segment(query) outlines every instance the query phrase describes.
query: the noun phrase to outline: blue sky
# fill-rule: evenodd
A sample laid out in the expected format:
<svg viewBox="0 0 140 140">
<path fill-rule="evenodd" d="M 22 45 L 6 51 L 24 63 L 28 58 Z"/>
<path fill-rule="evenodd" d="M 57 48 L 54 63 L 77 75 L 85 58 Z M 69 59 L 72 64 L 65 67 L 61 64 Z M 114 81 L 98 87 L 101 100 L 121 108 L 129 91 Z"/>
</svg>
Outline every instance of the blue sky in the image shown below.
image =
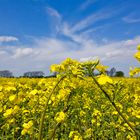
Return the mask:
<svg viewBox="0 0 140 140">
<path fill-rule="evenodd" d="M 7 69 L 12 71 L 16 75 L 22 75 L 23 72 L 40 70 L 48 74 L 50 65 L 54 63 L 58 63 L 68 57 L 79 60 L 84 60 L 93 59 L 99 57 L 102 63 L 110 67 L 114 67 L 118 70 L 122 70 L 128 75 L 129 68 L 138 65 L 137 61 L 133 57 L 133 55 L 136 51 L 136 47 L 140 42 L 140 7 L 139 9 L 140 1 L 138 0 L 101 0 L 38 0 L 0 0 L 0 57 L 1 61 L 0 66 L 0 70 L 4 70 Z"/>
</svg>

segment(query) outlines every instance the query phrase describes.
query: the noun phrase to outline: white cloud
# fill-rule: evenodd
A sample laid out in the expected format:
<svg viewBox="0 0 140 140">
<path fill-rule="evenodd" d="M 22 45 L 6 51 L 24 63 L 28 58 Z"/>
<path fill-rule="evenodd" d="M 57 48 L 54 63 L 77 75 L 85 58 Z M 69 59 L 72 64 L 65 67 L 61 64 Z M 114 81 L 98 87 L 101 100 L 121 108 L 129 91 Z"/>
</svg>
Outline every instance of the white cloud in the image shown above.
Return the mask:
<svg viewBox="0 0 140 140">
<path fill-rule="evenodd" d="M 123 20 L 124 21 L 128 23 L 135 23 L 140 22 L 140 18 L 138 19 L 131 18 L 127 17 L 124 17 Z"/>
<path fill-rule="evenodd" d="M 7 52 L 3 50 L 1 51 L 0 49 L 0 55 L 5 55 L 6 53 Z"/>
<path fill-rule="evenodd" d="M 32 48 L 15 48 L 17 49 L 13 50 L 13 56 L 12 57 L 17 59 L 18 58 L 25 57 L 29 56 L 33 54 L 36 54 Z"/>
<path fill-rule="evenodd" d="M 62 18 L 62 17 L 59 12 L 55 9 L 51 7 L 47 6 L 46 8 L 47 14 L 51 17 L 49 21 L 50 23 L 49 24 L 50 28 L 53 32 L 53 35 L 57 34 L 59 32 L 59 28 L 61 24 Z"/>
<path fill-rule="evenodd" d="M 46 9 L 48 14 L 57 18 L 61 18 L 61 16 L 57 10 L 53 8 L 47 6 Z"/>
<path fill-rule="evenodd" d="M 133 13 L 129 14 L 129 15 L 122 18 L 123 21 L 127 23 L 135 23 L 140 22 L 140 18 L 138 14 L 138 16 L 134 13 Z"/>
<path fill-rule="evenodd" d="M 106 58 L 110 59 L 111 58 L 115 57 L 119 57 L 125 54 L 124 53 L 124 52 L 120 50 L 114 50 L 116 51 L 108 52 L 105 54 Z"/>
<path fill-rule="evenodd" d="M 98 57 L 96 56 L 92 56 L 94 57 L 90 57 L 80 58 L 80 60 L 81 62 L 90 61 L 98 59 Z"/>
<path fill-rule="evenodd" d="M 91 4 L 95 3 L 97 0 L 85 0 L 85 2 L 81 4 L 79 10 L 84 10 Z"/>
<path fill-rule="evenodd" d="M 18 38 L 13 36 L 0 36 L 0 42 L 5 42 L 18 41 Z"/>
<path fill-rule="evenodd" d="M 93 27 L 90 26 L 97 22 L 106 19 L 110 18 L 114 15 L 120 12 L 118 11 L 120 10 L 118 10 L 114 12 L 113 13 L 112 9 L 103 9 L 99 11 L 91 14 L 91 15 L 74 24 L 72 24 L 72 25 L 67 22 L 63 22 L 61 21 L 59 28 L 59 33 L 63 34 L 63 35 L 68 37 L 75 42 L 80 44 L 82 45 L 89 44 L 93 45 L 94 44 L 95 46 L 96 42 L 91 38 L 91 34 L 96 31 L 101 29 L 104 28 L 105 25 Z"/>
<path fill-rule="evenodd" d="M 81 60 L 93 59 L 97 57 L 99 57 L 101 60 L 103 64 L 108 65 L 112 67 L 117 67 L 117 69 L 123 70 L 128 72 L 130 66 L 133 66 L 136 60 L 134 58 L 133 60 L 133 55 L 136 51 L 136 45 L 131 45 L 125 44 L 129 40 L 125 40 L 114 42 L 110 42 L 103 44 L 99 45 L 101 44 L 94 43 L 94 39 L 91 43 L 91 40 L 86 40 L 80 44 L 78 44 L 74 41 L 70 41 L 62 40 L 54 38 L 42 38 L 38 39 L 34 39 L 34 47 L 30 48 L 28 47 L 30 46 L 23 47 L 25 48 L 18 46 L 12 47 L 12 50 L 10 46 L 8 46 L 5 51 L 3 46 L 1 49 L 0 52 L 0 58 L 2 58 L 1 64 L 0 68 L 7 68 L 15 73 L 20 73 L 20 75 L 24 72 L 30 70 L 41 70 L 48 73 L 49 67 L 52 63 L 58 63 L 65 59 L 65 58 L 70 57 L 74 59 Z M 137 41 L 137 37 L 133 39 L 130 39 L 134 41 L 133 42 Z M 73 47 L 73 49 L 70 48 Z"/>
<path fill-rule="evenodd" d="M 140 44 L 140 36 L 138 36 L 133 39 L 129 39 L 125 41 L 124 40 L 124 45 L 129 46 L 137 46 L 135 45 Z"/>
<path fill-rule="evenodd" d="M 95 28 L 91 30 L 90 31 L 89 33 L 88 31 L 82 32 L 79 34 L 77 34 L 74 32 L 73 31 L 69 26 L 67 23 L 64 23 L 61 29 L 62 34 L 63 34 L 68 37 L 76 43 L 80 44 L 82 46 L 80 47 L 87 45 L 85 44 L 90 44 L 95 45 L 95 44 L 94 40 L 89 37 L 90 32 L 91 32 L 93 32 L 97 29 Z"/>
<path fill-rule="evenodd" d="M 105 19 L 109 18 L 111 15 L 111 14 L 104 11 L 105 12 L 100 11 L 102 12 L 99 12 L 92 14 L 86 18 L 82 20 L 75 25 L 73 26 L 71 30 L 73 31 L 71 32 L 77 32 L 82 30 L 97 22 L 102 20 Z"/>
</svg>

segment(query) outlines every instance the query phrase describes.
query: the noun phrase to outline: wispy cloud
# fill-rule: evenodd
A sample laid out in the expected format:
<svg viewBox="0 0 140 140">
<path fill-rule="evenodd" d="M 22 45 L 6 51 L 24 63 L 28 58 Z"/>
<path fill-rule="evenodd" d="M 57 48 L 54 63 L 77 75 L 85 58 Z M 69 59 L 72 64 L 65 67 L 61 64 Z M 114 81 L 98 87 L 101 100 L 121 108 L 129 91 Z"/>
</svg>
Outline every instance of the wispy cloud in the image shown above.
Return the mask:
<svg viewBox="0 0 140 140">
<path fill-rule="evenodd" d="M 124 45 L 129 46 L 135 46 L 139 44 L 140 44 L 140 36 L 137 36 L 133 39 L 129 39 L 125 41 L 124 40 Z"/>
<path fill-rule="evenodd" d="M 13 56 L 12 57 L 16 59 L 18 58 L 25 57 L 37 54 L 38 53 L 31 48 L 15 48 L 17 49 L 13 50 Z"/>
<path fill-rule="evenodd" d="M 96 0 L 85 0 L 85 2 L 81 4 L 79 10 L 84 10 L 90 5 L 98 1 Z"/>
<path fill-rule="evenodd" d="M 133 13 L 129 14 L 129 15 L 122 18 L 123 21 L 127 23 L 135 23 L 140 22 L 140 16 L 138 14 L 138 16 Z"/>
<path fill-rule="evenodd" d="M 49 13 L 50 17 L 53 17 L 49 20 L 50 24 L 50 27 L 53 32 L 53 34 L 57 34 L 59 31 L 60 25 L 62 21 L 62 15 L 55 9 L 51 7 L 47 6 L 46 9 L 48 15 Z"/>
<path fill-rule="evenodd" d="M 110 13 L 100 11 L 95 13 L 94 13 L 82 20 L 76 24 L 74 26 L 72 29 L 73 32 L 77 32 L 82 30 L 90 26 L 91 25 L 92 25 L 97 22 L 108 18 L 111 17 L 112 14 Z"/>
<path fill-rule="evenodd" d="M 47 13 L 51 16 L 53 16 L 57 18 L 61 18 L 61 16 L 57 10 L 51 7 L 48 7 L 47 5 L 46 9 Z"/>
<path fill-rule="evenodd" d="M 118 8 L 115 12 L 113 9 L 117 7 L 112 7 L 110 8 L 106 8 L 102 9 L 90 14 L 90 15 L 82 19 L 82 20 L 72 24 L 72 26 L 69 25 L 69 27 L 71 31 L 71 32 L 76 33 L 76 32 L 80 32 L 87 29 L 88 27 L 88 30 L 91 26 L 93 27 L 95 23 L 106 20 L 107 19 L 109 19 L 119 14 L 122 10 L 122 8 Z"/>
<path fill-rule="evenodd" d="M 98 27 L 94 27 L 94 24 L 101 21 L 111 18 L 117 14 L 120 13 L 121 9 L 121 8 L 116 11 L 113 11 L 113 8 L 105 8 L 91 14 L 80 21 L 73 23 L 72 22 L 70 23 L 64 20 L 64 18 L 62 21 L 62 16 L 56 9 L 49 7 L 46 8 L 49 10 L 47 10 L 50 15 L 57 15 L 54 17 L 56 17 L 60 20 L 56 21 L 54 20 L 56 19 L 52 19 L 52 22 L 56 25 L 52 27 L 54 28 L 55 26 L 57 31 L 58 32 L 61 34 L 70 38 L 74 41 L 78 43 L 79 43 L 85 39 L 81 39 L 86 37 L 87 38 L 90 34 L 91 33 L 97 31 L 99 29 L 103 28 L 103 25 Z M 87 5 L 96 1 L 97 0 L 87 0 L 85 3 L 85 5 Z"/>
<path fill-rule="evenodd" d="M 112 16 L 110 13 L 96 12 L 98 13 L 95 13 L 89 16 L 81 21 L 74 24 L 73 26 L 71 25 L 67 22 L 65 22 L 61 23 L 60 32 L 61 33 L 66 36 L 68 37 L 75 42 L 81 45 L 81 47 L 86 46 L 86 44 L 92 44 L 90 45 L 96 44 L 94 40 L 92 39 L 91 38 L 91 34 L 105 27 L 102 25 L 103 26 L 99 26 L 93 27 L 95 26 L 90 27 L 90 25 L 102 20 L 108 18 Z"/>
<path fill-rule="evenodd" d="M 13 36 L 0 36 L 0 42 L 5 42 L 18 41 L 18 38 Z"/>
</svg>

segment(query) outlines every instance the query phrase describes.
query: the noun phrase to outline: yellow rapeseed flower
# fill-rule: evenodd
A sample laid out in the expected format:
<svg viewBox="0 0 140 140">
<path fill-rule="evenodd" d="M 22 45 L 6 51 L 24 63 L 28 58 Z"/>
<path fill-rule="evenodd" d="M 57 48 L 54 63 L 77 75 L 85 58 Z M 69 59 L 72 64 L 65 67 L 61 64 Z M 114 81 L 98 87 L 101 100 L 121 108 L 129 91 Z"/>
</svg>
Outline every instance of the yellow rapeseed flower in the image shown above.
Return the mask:
<svg viewBox="0 0 140 140">
<path fill-rule="evenodd" d="M 3 109 L 0 105 L 0 114 L 3 110 Z"/>
<path fill-rule="evenodd" d="M 16 88 L 11 86 L 7 86 L 9 87 L 5 88 L 7 91 L 16 91 Z"/>
<path fill-rule="evenodd" d="M 26 133 L 30 134 L 31 133 L 31 129 L 33 125 L 33 121 L 29 121 L 28 123 L 24 123 L 23 126 L 23 130 L 21 132 L 22 135 L 25 135 Z"/>
<path fill-rule="evenodd" d="M 0 87 L 0 91 L 2 91 L 3 87 L 1 85 Z"/>
<path fill-rule="evenodd" d="M 103 85 L 107 83 L 108 83 L 112 84 L 113 82 L 113 80 L 108 76 L 104 75 L 100 75 L 98 79 L 98 83 L 101 85 Z"/>
<path fill-rule="evenodd" d="M 80 136 L 76 136 L 78 135 L 74 136 L 74 139 L 72 140 L 82 140 L 82 137 Z"/>
<path fill-rule="evenodd" d="M 59 111 L 56 115 L 55 119 L 58 123 L 64 121 L 65 117 L 65 113 L 62 111 L 60 113 Z"/>
<path fill-rule="evenodd" d="M 137 47 L 137 48 L 140 52 L 140 43 Z"/>
<path fill-rule="evenodd" d="M 105 72 L 108 67 L 109 66 L 105 66 L 100 64 L 101 65 L 97 65 L 96 68 L 99 72 Z"/>
<path fill-rule="evenodd" d="M 79 131 L 71 131 L 69 134 L 69 138 L 73 138 L 73 140 L 82 140 L 82 138 L 78 132 Z"/>
<path fill-rule="evenodd" d="M 117 115 L 119 113 L 117 111 L 113 111 L 112 113 L 113 115 Z"/>
<path fill-rule="evenodd" d="M 60 72 L 62 69 L 61 65 L 56 64 L 52 64 L 50 68 L 50 71 L 53 72 Z"/>
<path fill-rule="evenodd" d="M 135 53 L 134 57 L 139 61 L 140 61 L 140 51 L 139 51 Z"/>
<path fill-rule="evenodd" d="M 12 94 L 14 95 L 10 95 L 9 97 L 9 101 L 11 101 L 11 102 L 15 100 L 16 99 L 16 95 Z"/>
<path fill-rule="evenodd" d="M 90 138 L 92 134 L 92 129 L 90 128 L 85 131 L 85 135 L 84 138 Z"/>
<path fill-rule="evenodd" d="M 8 117 L 13 113 L 13 109 L 11 108 L 9 109 L 7 109 L 5 113 L 3 115 L 4 117 Z"/>
<path fill-rule="evenodd" d="M 27 129 L 31 128 L 32 124 L 33 126 L 33 121 L 29 121 L 28 123 L 24 123 L 23 126 L 23 127 Z"/>
<path fill-rule="evenodd" d="M 15 113 L 17 113 L 19 111 L 20 107 L 16 105 L 15 104 L 13 111 Z"/>
<path fill-rule="evenodd" d="M 85 115 L 86 113 L 82 110 L 80 112 L 80 117 L 86 116 Z"/>
</svg>

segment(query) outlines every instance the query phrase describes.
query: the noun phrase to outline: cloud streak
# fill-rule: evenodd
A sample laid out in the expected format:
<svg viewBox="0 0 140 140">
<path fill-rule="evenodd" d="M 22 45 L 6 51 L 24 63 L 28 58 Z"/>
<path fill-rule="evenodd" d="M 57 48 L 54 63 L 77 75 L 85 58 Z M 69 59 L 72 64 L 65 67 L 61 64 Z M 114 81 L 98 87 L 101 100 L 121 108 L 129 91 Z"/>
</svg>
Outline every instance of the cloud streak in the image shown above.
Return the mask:
<svg viewBox="0 0 140 140">
<path fill-rule="evenodd" d="M 111 13 L 108 13 L 104 11 L 105 12 L 100 11 L 95 13 L 94 13 L 89 16 L 86 18 L 82 20 L 73 26 L 75 27 L 72 28 L 72 32 L 77 32 L 83 30 L 91 25 L 92 25 L 97 22 L 108 18 L 111 17 Z"/>
<path fill-rule="evenodd" d="M 51 16 L 53 16 L 57 18 L 61 18 L 61 16 L 57 10 L 53 8 L 47 6 L 46 9 L 47 13 Z"/>
<path fill-rule="evenodd" d="M 7 42 L 18 41 L 18 38 L 13 36 L 0 36 L 0 42 Z"/>
<path fill-rule="evenodd" d="M 85 2 L 81 4 L 79 10 L 84 10 L 92 4 L 98 1 L 96 0 L 85 0 Z"/>
<path fill-rule="evenodd" d="M 129 14 L 129 15 L 122 18 L 123 21 L 127 23 L 139 23 L 140 22 L 140 18 L 138 14 L 138 16 L 134 13 L 133 13 Z"/>
</svg>

